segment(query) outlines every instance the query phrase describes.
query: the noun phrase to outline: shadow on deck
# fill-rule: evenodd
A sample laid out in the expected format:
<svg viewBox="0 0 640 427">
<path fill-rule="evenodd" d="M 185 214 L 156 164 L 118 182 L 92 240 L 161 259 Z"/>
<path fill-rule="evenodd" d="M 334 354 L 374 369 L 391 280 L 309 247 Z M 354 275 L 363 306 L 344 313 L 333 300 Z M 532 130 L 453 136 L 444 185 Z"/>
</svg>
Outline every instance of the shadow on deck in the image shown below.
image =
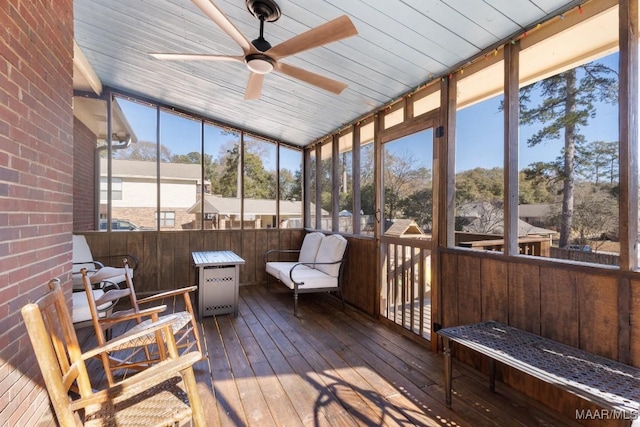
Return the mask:
<svg viewBox="0 0 640 427">
<path fill-rule="evenodd" d="M 529 426 L 576 425 L 573 421 L 551 412 L 503 384 L 498 384 L 496 393 L 490 393 L 486 377 L 460 364 L 454 364 L 454 386 L 453 409 L 447 409 L 444 403 L 443 376 L 443 358 L 426 347 L 392 332 L 373 319 L 352 308 L 343 310 L 338 300 L 322 294 L 305 294 L 300 297 L 299 318 L 293 317 L 293 294 L 273 284 L 270 289 L 260 286 L 245 286 L 240 289 L 239 316 L 225 315 L 205 318 L 200 324 L 209 358 L 196 365 L 196 374 L 207 417 L 210 426 L 498 426 L 514 425 Z M 93 334 L 90 327 L 77 331 L 84 349 L 93 345 Z M 96 360 L 90 360 L 89 365 L 93 378 L 104 384 L 102 365 Z"/>
</svg>

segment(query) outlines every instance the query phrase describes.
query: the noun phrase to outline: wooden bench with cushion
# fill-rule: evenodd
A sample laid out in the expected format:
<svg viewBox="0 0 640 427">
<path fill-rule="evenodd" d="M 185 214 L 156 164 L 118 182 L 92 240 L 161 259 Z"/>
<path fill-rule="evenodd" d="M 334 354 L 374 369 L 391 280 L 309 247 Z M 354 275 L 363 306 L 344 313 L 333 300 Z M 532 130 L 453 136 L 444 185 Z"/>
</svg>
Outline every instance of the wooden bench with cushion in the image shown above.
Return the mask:
<svg viewBox="0 0 640 427">
<path fill-rule="evenodd" d="M 633 427 L 640 426 L 640 369 L 515 328 L 493 321 L 445 328 L 435 331 L 443 338 L 445 361 L 445 394 L 447 407 L 451 407 L 452 370 L 451 365 L 451 341 L 490 357 L 489 372 L 490 391 L 495 391 L 495 361 L 503 363 L 587 400 L 607 410 L 610 417 L 629 421 Z"/>
<path fill-rule="evenodd" d="M 320 232 L 313 232 L 306 235 L 300 250 L 270 250 L 265 253 L 264 258 L 266 272 L 280 281 L 294 292 L 294 313 L 297 317 L 297 310 L 298 294 L 303 293 L 336 291 L 340 293 L 344 307 L 341 285 L 345 254 L 347 243 L 345 238 L 337 234 L 325 235 Z M 278 253 L 299 253 L 298 260 L 293 262 L 269 261 L 269 256 Z"/>
</svg>

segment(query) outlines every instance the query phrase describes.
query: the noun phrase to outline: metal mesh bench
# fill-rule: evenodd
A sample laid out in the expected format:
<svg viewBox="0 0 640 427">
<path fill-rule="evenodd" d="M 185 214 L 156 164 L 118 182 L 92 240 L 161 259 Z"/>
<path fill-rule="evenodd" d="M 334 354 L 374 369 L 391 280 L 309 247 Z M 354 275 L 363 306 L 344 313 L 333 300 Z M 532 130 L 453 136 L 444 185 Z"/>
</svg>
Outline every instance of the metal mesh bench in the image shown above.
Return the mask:
<svg viewBox="0 0 640 427">
<path fill-rule="evenodd" d="M 495 391 L 495 360 L 559 387 L 616 413 L 619 418 L 633 421 L 633 426 L 640 426 L 640 369 L 515 328 L 493 321 L 488 321 L 474 324 L 446 328 L 435 331 L 443 338 L 445 361 L 445 390 L 447 407 L 451 407 L 452 370 L 451 365 L 451 341 L 476 351 L 490 358 L 489 371 L 490 390 Z"/>
</svg>

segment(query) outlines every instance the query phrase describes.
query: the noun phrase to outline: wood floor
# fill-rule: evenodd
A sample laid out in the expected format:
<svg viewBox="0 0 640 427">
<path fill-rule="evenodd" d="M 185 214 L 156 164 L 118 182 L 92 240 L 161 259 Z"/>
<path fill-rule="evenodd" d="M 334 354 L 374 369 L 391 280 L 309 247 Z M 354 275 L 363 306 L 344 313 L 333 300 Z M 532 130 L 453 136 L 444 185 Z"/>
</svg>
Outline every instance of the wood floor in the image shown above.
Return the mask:
<svg viewBox="0 0 640 427">
<path fill-rule="evenodd" d="M 299 317 L 293 317 L 293 297 L 285 288 L 274 284 L 268 289 L 262 286 L 245 286 L 240 289 L 239 316 L 225 315 L 205 318 L 201 323 L 208 359 L 196 365 L 196 374 L 207 417 L 210 426 L 516 426 L 546 426 L 573 425 L 572 421 L 551 412 L 501 383 L 497 384 L 497 393 L 489 393 L 486 376 L 454 362 L 454 400 L 452 409 L 447 409 L 444 403 L 442 356 L 429 351 L 427 347 L 390 331 L 371 318 L 349 307 L 344 310 L 337 299 L 319 294 L 300 295 Z M 78 331 L 84 349 L 93 344 L 91 327 Z M 91 360 L 92 377 L 104 384 L 100 363 Z"/>
</svg>

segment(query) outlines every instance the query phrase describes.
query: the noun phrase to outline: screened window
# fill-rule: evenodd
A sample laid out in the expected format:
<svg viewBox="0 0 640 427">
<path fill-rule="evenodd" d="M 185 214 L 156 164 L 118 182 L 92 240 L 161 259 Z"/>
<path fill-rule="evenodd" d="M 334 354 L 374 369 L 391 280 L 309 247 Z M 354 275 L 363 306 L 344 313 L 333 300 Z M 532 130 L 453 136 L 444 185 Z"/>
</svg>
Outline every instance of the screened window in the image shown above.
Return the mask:
<svg viewBox="0 0 640 427">
<path fill-rule="evenodd" d="M 144 229 L 153 230 L 157 229 L 157 222 L 154 216 L 158 209 L 158 187 L 159 183 L 158 166 L 158 159 L 167 159 L 168 153 L 158 143 L 158 111 L 157 107 L 127 99 L 116 97 L 112 105 L 112 113 L 117 122 L 127 123 L 128 129 L 124 127 L 117 131 L 112 138 L 111 157 L 111 185 L 111 219 L 129 221 Z M 105 155 L 101 160 L 100 172 L 102 177 L 107 177 L 108 166 L 106 154 L 109 150 L 104 150 Z M 101 217 L 106 217 L 107 204 L 101 205 Z M 119 181 L 121 185 L 113 185 Z"/>
<path fill-rule="evenodd" d="M 244 152 L 243 156 L 244 164 L 243 180 L 244 184 L 244 228 L 269 228 L 276 227 L 276 144 L 246 135 L 244 135 Z"/>
<path fill-rule="evenodd" d="M 527 229 L 520 228 L 520 235 L 539 236 L 548 240 L 550 257 L 606 264 L 618 264 L 613 254 L 619 254 L 619 172 L 618 95 L 617 8 L 612 8 L 570 27 L 562 28 L 554 35 L 538 43 L 524 44 L 520 55 L 521 75 L 520 103 L 519 196 L 519 218 Z"/>
<path fill-rule="evenodd" d="M 233 130 L 205 123 L 204 128 L 204 156 L 205 162 L 204 167 L 205 183 L 210 189 L 204 196 L 205 201 L 204 205 L 198 204 L 197 208 L 204 211 L 203 229 L 227 229 L 240 227 L 241 203 L 241 196 L 240 192 L 242 175 L 240 169 L 240 133 Z"/>
<path fill-rule="evenodd" d="M 384 228 L 385 234 L 391 234 L 406 235 L 407 230 L 416 238 L 427 237 L 431 234 L 432 226 L 432 211 L 433 203 L 432 183 L 433 129 L 428 129 L 392 141 L 384 144 L 383 148 Z"/>
<path fill-rule="evenodd" d="M 338 166 L 338 174 L 340 182 L 339 187 L 339 209 L 338 216 L 339 224 L 338 231 L 345 233 L 353 233 L 353 138 L 353 132 L 349 132 L 338 137 L 338 149 L 339 153 Z"/>
<path fill-rule="evenodd" d="M 374 156 L 374 123 L 373 122 L 360 126 L 360 196 L 361 222 L 360 226 L 361 234 L 370 235 L 374 235 L 375 217 L 375 205 Z"/>
<path fill-rule="evenodd" d="M 474 72 L 468 69 L 458 82 L 457 100 L 455 166 L 455 239 L 456 245 L 478 249 L 494 249 L 501 250 L 504 230 L 504 114 L 501 107 L 503 100 L 504 63 L 500 57 L 492 57 L 493 63 Z"/>
<path fill-rule="evenodd" d="M 198 120 L 166 110 L 160 110 L 160 206 L 161 212 L 159 226 L 164 230 L 172 230 L 193 229 L 198 227 L 197 217 L 192 211 L 192 207 L 196 204 L 202 180 L 202 122 Z M 171 212 L 173 217 L 168 220 L 162 215 L 166 212 Z"/>
<path fill-rule="evenodd" d="M 320 169 L 317 175 L 321 193 L 321 197 L 320 201 L 321 205 L 321 216 L 320 229 L 330 231 L 333 229 L 332 211 L 333 201 L 333 182 L 332 139 L 328 142 L 323 144 L 320 150 L 321 154 Z"/>
<path fill-rule="evenodd" d="M 279 148 L 279 191 L 280 215 L 279 228 L 303 228 L 302 207 L 302 151 L 289 148 L 281 145 Z"/>
</svg>

